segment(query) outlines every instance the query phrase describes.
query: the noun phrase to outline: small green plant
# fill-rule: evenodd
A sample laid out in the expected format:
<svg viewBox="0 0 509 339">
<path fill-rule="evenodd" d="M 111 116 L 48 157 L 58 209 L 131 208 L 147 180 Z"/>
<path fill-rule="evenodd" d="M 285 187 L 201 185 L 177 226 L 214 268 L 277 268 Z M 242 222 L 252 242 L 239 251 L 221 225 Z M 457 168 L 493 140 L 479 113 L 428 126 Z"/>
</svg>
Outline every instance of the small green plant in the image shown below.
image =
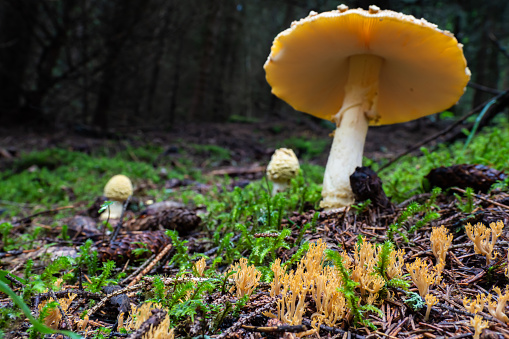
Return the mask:
<svg viewBox="0 0 509 339">
<path fill-rule="evenodd" d="M 339 272 L 342 280 L 342 286 L 340 290 L 343 294 L 347 302 L 347 306 L 349 307 L 350 311 L 354 318 L 354 325 L 360 324 L 368 327 L 376 331 L 376 326 L 368 319 L 363 314 L 367 312 L 374 312 L 380 315 L 381 310 L 372 305 L 360 305 L 360 297 L 356 294 L 355 289 L 359 284 L 351 279 L 351 272 L 343 265 L 343 258 L 338 254 L 340 253 L 331 250 L 327 250 L 327 259 L 332 261 Z"/>
<path fill-rule="evenodd" d="M 407 291 L 407 295 L 410 298 L 404 299 L 404 303 L 408 305 L 415 311 L 421 310 L 422 309 L 426 307 L 426 305 L 423 299 L 418 293 Z"/>
<path fill-rule="evenodd" d="M 53 330 L 43 324 L 33 317 L 29 308 L 22 299 L 11 290 L 4 282 L 0 280 L 0 291 L 10 297 L 13 302 L 23 313 L 28 319 L 32 325 L 32 331 L 38 333 L 45 334 L 49 334 L 60 333 L 70 337 L 72 339 L 79 339 L 82 337 L 70 331 L 61 331 Z"/>
<path fill-rule="evenodd" d="M 150 253 L 152 252 L 148 249 L 148 245 L 146 243 L 140 242 L 135 242 L 132 244 L 136 244 L 140 246 L 142 247 L 140 247 L 132 250 L 134 256 L 138 258 L 142 256 L 146 253 Z"/>
<path fill-rule="evenodd" d="M 393 251 L 395 251 L 394 244 L 389 241 L 385 241 L 382 245 L 378 244 L 379 250 L 378 262 L 374 270 L 381 275 L 384 279 L 386 283 L 386 287 L 398 288 L 407 289 L 411 285 L 408 281 L 404 279 L 396 277 L 390 278 L 387 272 L 390 262 L 390 256 Z"/>
<path fill-rule="evenodd" d="M 351 207 L 355 212 L 357 214 L 361 214 L 369 209 L 369 205 L 371 204 L 371 200 L 369 199 L 366 200 L 357 204 L 355 204 L 351 205 Z"/>
<path fill-rule="evenodd" d="M 5 222 L 4 223 L 0 223 L 0 233 L 2 237 L 2 251 L 6 251 L 10 250 L 12 245 L 14 244 L 14 240 L 11 236 L 10 233 L 13 227 L 11 223 Z"/>
<path fill-rule="evenodd" d="M 188 253 L 188 249 L 185 245 L 189 242 L 186 240 L 181 240 L 178 236 L 178 231 L 168 230 L 167 229 L 166 233 L 172 240 L 173 247 L 176 251 L 171 260 L 169 264 L 174 264 L 180 267 L 182 270 L 187 269 L 191 269 L 192 262 L 190 257 Z"/>
<path fill-rule="evenodd" d="M 410 203 L 404 211 L 399 216 L 396 221 L 388 226 L 387 235 L 390 241 L 394 243 L 394 235 L 399 234 L 407 242 L 409 241 L 406 233 L 411 233 L 416 231 L 430 222 L 439 218 L 440 214 L 434 210 L 436 207 L 435 203 L 436 199 L 441 192 L 441 188 L 434 188 L 430 198 L 422 205 L 416 202 Z M 417 215 L 423 215 L 420 219 L 416 220 L 412 226 L 407 229 L 405 225 L 414 219 Z"/>
<path fill-rule="evenodd" d="M 84 283 L 88 290 L 94 293 L 101 291 L 102 287 L 112 284 L 117 283 L 117 280 L 109 279 L 112 274 L 115 267 L 115 262 L 111 261 L 103 262 L 102 272 L 99 276 L 95 276 L 89 277 L 92 283 Z"/>
<path fill-rule="evenodd" d="M 113 205 L 115 203 L 112 201 L 105 201 L 105 202 L 101 204 L 100 209 L 98 211 L 99 214 L 104 212 L 105 211 L 109 208 L 109 206 Z"/>
<path fill-rule="evenodd" d="M 70 239 L 70 237 L 68 233 L 68 226 L 69 225 L 66 224 L 62 225 L 60 238 L 64 241 L 69 241 Z"/>
<path fill-rule="evenodd" d="M 80 247 L 80 255 L 77 259 L 77 265 L 88 270 L 88 275 L 95 275 L 98 269 L 98 254 L 96 250 L 92 251 L 93 241 L 90 239 L 88 239 L 83 246 Z"/>
<path fill-rule="evenodd" d="M 469 187 L 468 188 L 466 188 L 464 195 L 465 201 L 464 203 L 462 198 L 459 194 L 455 193 L 454 194 L 457 200 L 456 207 L 462 212 L 467 214 L 472 213 L 475 208 L 474 203 L 474 198 L 475 194 L 473 189 Z"/>
</svg>

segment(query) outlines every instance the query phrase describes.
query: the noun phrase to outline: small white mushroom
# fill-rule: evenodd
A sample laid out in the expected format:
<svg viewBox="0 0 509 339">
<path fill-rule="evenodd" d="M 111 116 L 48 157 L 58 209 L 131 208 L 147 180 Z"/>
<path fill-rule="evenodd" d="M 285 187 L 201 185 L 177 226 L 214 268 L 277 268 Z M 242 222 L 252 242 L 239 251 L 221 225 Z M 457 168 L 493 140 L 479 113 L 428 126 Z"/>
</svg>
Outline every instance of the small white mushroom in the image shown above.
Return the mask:
<svg viewBox="0 0 509 339">
<path fill-rule="evenodd" d="M 104 195 L 108 200 L 112 200 L 113 204 L 110 205 L 107 210 L 100 215 L 100 220 L 113 219 L 118 219 L 121 217 L 123 209 L 123 204 L 133 193 L 133 188 L 132 184 L 130 180 L 127 176 L 123 175 L 115 175 L 108 181 L 104 188 Z"/>
<path fill-rule="evenodd" d="M 291 180 L 297 176 L 300 168 L 298 159 L 292 149 L 281 148 L 276 150 L 271 159 L 266 170 L 268 178 L 273 184 L 272 196 L 287 189 Z"/>
</svg>

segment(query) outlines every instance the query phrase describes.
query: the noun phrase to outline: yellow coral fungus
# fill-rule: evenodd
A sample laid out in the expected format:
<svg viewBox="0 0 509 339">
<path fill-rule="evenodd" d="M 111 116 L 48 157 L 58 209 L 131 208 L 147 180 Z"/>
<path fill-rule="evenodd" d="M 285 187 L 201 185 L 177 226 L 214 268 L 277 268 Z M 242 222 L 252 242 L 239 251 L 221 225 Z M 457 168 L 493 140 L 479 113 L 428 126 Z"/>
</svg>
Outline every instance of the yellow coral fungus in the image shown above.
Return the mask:
<svg viewBox="0 0 509 339">
<path fill-rule="evenodd" d="M 419 291 L 420 296 L 423 297 L 427 294 L 429 290 L 429 286 L 435 282 L 436 272 L 429 270 L 425 262 L 424 262 L 419 258 L 417 258 L 414 263 L 410 264 L 406 264 L 406 267 L 410 275 L 412 280 L 417 287 Z"/>
<path fill-rule="evenodd" d="M 477 294 L 476 298 L 475 300 L 471 300 L 466 297 L 463 298 L 463 304 L 466 310 L 470 312 L 471 313 L 476 314 L 484 309 L 484 306 L 487 298 L 488 297 L 483 294 Z"/>
<path fill-rule="evenodd" d="M 389 262 L 388 266 L 386 270 L 387 276 L 389 279 L 393 279 L 397 278 L 398 279 L 402 278 L 403 274 L 402 268 L 404 263 L 404 259 L 405 251 L 401 249 L 402 250 L 392 250 L 389 256 Z"/>
<path fill-rule="evenodd" d="M 430 238 L 432 251 L 437 260 L 437 264 L 442 261 L 445 265 L 446 254 L 448 249 L 451 245 L 453 238 L 452 234 L 448 234 L 447 230 L 443 225 L 437 228 L 433 228 Z"/>
<path fill-rule="evenodd" d="M 291 272 L 285 275 L 283 279 L 282 289 L 281 291 L 282 297 L 278 302 L 277 307 L 279 320 L 285 324 L 294 325 L 300 325 L 302 322 L 302 317 L 304 313 L 306 304 L 305 299 L 308 289 L 304 284 L 303 269 L 299 267 L 295 272 Z"/>
<path fill-rule="evenodd" d="M 304 278 L 305 282 L 312 282 L 319 273 L 321 269 L 325 249 L 327 248 L 327 244 L 321 239 L 317 239 L 316 243 L 311 243 L 307 252 L 305 256 L 301 260 L 299 265 L 304 269 Z"/>
<path fill-rule="evenodd" d="M 334 268 L 329 266 L 324 267 L 320 275 L 316 277 L 315 282 L 311 290 L 311 296 L 315 302 L 317 311 L 311 316 L 312 320 L 312 325 L 317 331 L 319 327 L 323 322 L 328 326 L 334 327 L 346 314 L 347 310 L 346 305 L 346 301 L 339 289 L 341 285 L 341 281 L 335 273 Z"/>
<path fill-rule="evenodd" d="M 491 302 L 491 295 L 488 295 L 487 300 L 488 308 L 489 312 L 492 316 L 505 323 L 509 323 L 509 319 L 505 313 L 506 304 L 509 299 L 509 291 L 506 286 L 506 290 L 503 295 L 499 287 L 492 288 L 498 295 L 498 301 Z"/>
<path fill-rule="evenodd" d="M 477 223 L 474 227 L 469 223 L 465 226 L 466 232 L 468 236 L 474 244 L 475 253 L 484 255 L 486 258 L 486 265 L 489 265 L 491 260 L 495 259 L 499 253 L 493 252 L 495 244 L 499 236 L 501 235 L 504 225 L 502 221 L 497 222 L 490 223 L 490 228 L 488 229 L 483 223 Z M 491 241 L 489 238 L 491 234 Z"/>
<path fill-rule="evenodd" d="M 201 259 L 195 262 L 194 267 L 196 273 L 198 277 L 203 277 L 204 271 L 206 267 L 206 261 L 205 257 L 202 257 Z"/>
<path fill-rule="evenodd" d="M 236 271 L 231 277 L 235 282 L 236 288 L 236 294 L 237 298 L 241 298 L 245 295 L 251 294 L 257 286 L 259 282 L 261 276 L 261 272 L 256 269 L 254 265 L 247 267 L 247 258 L 241 258 L 238 263 L 231 268 L 229 272 Z"/>
<path fill-rule="evenodd" d="M 58 329 L 60 322 L 62 318 L 62 315 L 57 305 L 53 305 L 52 307 L 45 309 L 45 313 L 44 322 L 47 326 L 53 329 Z M 58 303 L 64 313 L 65 313 L 76 296 L 76 294 L 68 294 L 68 298 L 62 298 L 58 299 Z M 41 312 L 47 305 L 51 304 L 55 299 L 51 298 L 46 301 L 41 302 L 38 307 Z"/>
<path fill-rule="evenodd" d="M 152 316 L 152 310 L 162 307 L 160 305 L 148 302 L 143 304 L 139 307 L 137 309 L 133 307 L 129 315 L 130 315 L 128 319 L 125 323 L 123 327 L 127 330 L 136 330 L 140 328 L 142 324 Z M 151 326 L 148 332 L 143 335 L 141 339 L 174 339 L 174 329 L 169 328 L 170 324 L 170 320 L 168 314 L 166 314 L 162 322 L 157 326 Z M 120 327 L 120 321 L 119 324 Z"/>
<path fill-rule="evenodd" d="M 424 320 L 425 322 L 428 321 L 430 313 L 432 306 L 433 306 L 438 303 L 438 299 L 437 297 L 432 295 L 433 294 L 426 294 L 425 299 L 426 305 L 427 303 L 427 308 Z"/>
<path fill-rule="evenodd" d="M 379 255 L 379 250 L 375 245 L 365 241 L 363 236 L 361 246 L 354 248 L 354 265 L 351 277 L 354 281 L 359 283 L 359 287 L 362 297 L 368 293 L 371 294 L 376 294 L 383 286 L 385 282 L 381 276 L 375 271 L 375 267 L 378 261 Z"/>
<path fill-rule="evenodd" d="M 274 274 L 274 278 L 270 285 L 271 286 L 270 295 L 271 297 L 275 297 L 279 295 L 281 290 L 282 280 L 285 272 L 283 268 L 281 266 L 281 261 L 278 257 L 275 261 L 271 266 L 271 270 L 272 270 Z"/>
<path fill-rule="evenodd" d="M 478 315 L 477 315 L 473 318 L 471 318 L 471 322 L 470 323 L 473 328 L 474 328 L 475 332 L 474 336 L 472 337 L 475 339 L 479 339 L 480 337 L 481 332 L 482 334 L 483 329 L 488 328 L 488 322 L 486 321 L 482 321 L 482 317 Z"/>
</svg>

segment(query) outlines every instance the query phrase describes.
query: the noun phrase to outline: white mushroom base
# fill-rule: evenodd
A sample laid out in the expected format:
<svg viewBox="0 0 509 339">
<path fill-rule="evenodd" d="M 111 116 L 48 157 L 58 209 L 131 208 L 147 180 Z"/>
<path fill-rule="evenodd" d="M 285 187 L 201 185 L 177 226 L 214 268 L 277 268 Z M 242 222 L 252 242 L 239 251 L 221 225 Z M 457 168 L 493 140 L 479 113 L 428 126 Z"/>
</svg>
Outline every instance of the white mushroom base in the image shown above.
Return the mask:
<svg viewBox="0 0 509 339">
<path fill-rule="evenodd" d="M 100 220 L 115 219 L 120 219 L 121 216 L 123 211 L 123 203 L 118 201 L 113 201 L 113 202 L 105 211 L 100 214 Z"/>
</svg>

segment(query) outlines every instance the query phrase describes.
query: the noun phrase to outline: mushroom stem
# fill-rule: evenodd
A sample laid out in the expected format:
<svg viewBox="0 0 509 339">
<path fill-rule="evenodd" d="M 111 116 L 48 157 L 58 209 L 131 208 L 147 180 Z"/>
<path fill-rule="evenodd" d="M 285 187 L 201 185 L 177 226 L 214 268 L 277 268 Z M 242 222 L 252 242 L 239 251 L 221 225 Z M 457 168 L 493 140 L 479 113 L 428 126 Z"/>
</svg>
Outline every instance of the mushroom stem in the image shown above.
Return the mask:
<svg viewBox="0 0 509 339">
<path fill-rule="evenodd" d="M 274 181 L 273 183 L 272 196 L 274 196 L 278 193 L 286 191 L 286 190 L 289 186 L 289 182 L 276 182 Z"/>
<path fill-rule="evenodd" d="M 369 122 L 377 119 L 377 112 L 378 78 L 383 59 L 373 55 L 357 55 L 350 57 L 348 82 L 345 86 L 345 96 L 342 108 L 334 117 L 337 126 L 324 175 L 322 194 L 323 199 L 320 206 L 326 210 L 330 210 L 345 207 L 354 203 L 354 196 L 350 184 L 350 175 L 354 173 L 356 167 L 362 166 L 363 149 Z"/>
</svg>

